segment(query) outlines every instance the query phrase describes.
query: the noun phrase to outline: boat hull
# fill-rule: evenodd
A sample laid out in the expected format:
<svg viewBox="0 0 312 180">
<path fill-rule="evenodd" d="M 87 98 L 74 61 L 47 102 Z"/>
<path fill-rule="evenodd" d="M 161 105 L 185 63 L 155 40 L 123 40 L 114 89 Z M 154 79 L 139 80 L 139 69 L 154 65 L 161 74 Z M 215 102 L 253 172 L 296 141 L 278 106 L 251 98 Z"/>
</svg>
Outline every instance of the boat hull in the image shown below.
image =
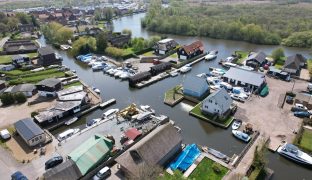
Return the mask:
<svg viewBox="0 0 312 180">
<path fill-rule="evenodd" d="M 307 166 L 312 167 L 312 162 L 308 162 L 301 159 L 296 158 L 293 156 L 289 155 L 289 154 L 284 152 L 282 149 L 282 147 L 279 147 L 277 151 L 280 155 L 288 159 L 303 165 Z"/>
</svg>

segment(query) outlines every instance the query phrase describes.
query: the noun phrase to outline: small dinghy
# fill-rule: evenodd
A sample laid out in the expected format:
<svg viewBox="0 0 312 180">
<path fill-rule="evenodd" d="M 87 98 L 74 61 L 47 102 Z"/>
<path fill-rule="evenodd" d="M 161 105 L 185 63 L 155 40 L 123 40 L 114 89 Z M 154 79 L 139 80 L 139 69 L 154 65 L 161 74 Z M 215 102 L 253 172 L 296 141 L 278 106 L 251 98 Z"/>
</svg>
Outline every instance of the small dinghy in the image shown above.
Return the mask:
<svg viewBox="0 0 312 180">
<path fill-rule="evenodd" d="M 240 129 L 238 128 L 242 125 L 242 121 L 237 119 L 233 122 L 232 126 L 232 130 L 235 130 Z"/>
</svg>

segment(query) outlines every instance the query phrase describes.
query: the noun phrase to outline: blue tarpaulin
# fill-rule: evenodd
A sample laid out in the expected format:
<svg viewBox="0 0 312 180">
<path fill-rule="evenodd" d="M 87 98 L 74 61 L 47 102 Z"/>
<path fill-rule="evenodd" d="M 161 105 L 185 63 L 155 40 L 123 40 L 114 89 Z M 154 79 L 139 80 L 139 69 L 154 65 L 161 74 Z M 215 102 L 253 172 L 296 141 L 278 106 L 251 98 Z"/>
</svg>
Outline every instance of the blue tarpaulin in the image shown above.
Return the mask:
<svg viewBox="0 0 312 180">
<path fill-rule="evenodd" d="M 185 148 L 174 161 L 170 164 L 170 168 L 174 171 L 174 170 L 178 169 L 182 171 L 186 171 L 194 162 L 199 156 L 201 153 L 196 144 L 192 144 L 185 147 Z"/>
</svg>

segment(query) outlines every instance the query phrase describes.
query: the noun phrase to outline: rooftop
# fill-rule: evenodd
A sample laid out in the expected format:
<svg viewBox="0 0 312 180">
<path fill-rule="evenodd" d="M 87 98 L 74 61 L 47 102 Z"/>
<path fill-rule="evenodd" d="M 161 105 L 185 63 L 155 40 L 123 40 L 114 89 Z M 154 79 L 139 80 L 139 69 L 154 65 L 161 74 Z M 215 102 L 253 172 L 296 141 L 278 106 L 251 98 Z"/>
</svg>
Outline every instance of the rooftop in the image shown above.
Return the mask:
<svg viewBox="0 0 312 180">
<path fill-rule="evenodd" d="M 59 97 L 62 96 L 75 93 L 78 92 L 84 91 L 83 90 L 83 86 L 81 85 L 77 86 L 73 86 L 63 90 L 57 92 L 57 94 Z"/>
<path fill-rule="evenodd" d="M 243 69 L 239 68 L 232 67 L 222 76 L 224 77 L 235 80 L 240 81 L 243 83 L 247 83 L 256 86 L 260 86 L 265 80 L 265 75 L 261 73 L 256 72 Z"/>
<path fill-rule="evenodd" d="M 26 140 L 29 140 L 36 136 L 43 134 L 44 132 L 33 120 L 32 118 L 28 118 L 24 119 L 17 121 L 14 125 L 19 134 Z"/>
<path fill-rule="evenodd" d="M 50 47 L 42 47 L 38 49 L 38 53 L 43 56 L 45 55 L 54 54 L 54 50 Z"/>
<path fill-rule="evenodd" d="M 53 87 L 62 82 L 58 79 L 52 78 L 48 78 L 50 79 L 46 79 L 39 82 L 36 84 L 39 85 L 44 86 Z"/>
</svg>

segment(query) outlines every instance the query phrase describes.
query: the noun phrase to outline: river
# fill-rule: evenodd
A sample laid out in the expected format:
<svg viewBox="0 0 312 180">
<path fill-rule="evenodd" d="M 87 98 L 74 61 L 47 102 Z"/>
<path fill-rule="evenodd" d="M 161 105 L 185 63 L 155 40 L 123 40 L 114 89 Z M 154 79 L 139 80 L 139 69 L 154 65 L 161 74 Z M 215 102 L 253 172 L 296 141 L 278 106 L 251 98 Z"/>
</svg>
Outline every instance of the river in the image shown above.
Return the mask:
<svg viewBox="0 0 312 180">
<path fill-rule="evenodd" d="M 186 75 L 166 79 L 150 86 L 140 89 L 130 89 L 127 81 L 121 81 L 106 75 L 101 72 L 94 72 L 88 67 L 76 61 L 63 51 L 57 51 L 64 59 L 63 64 L 77 71 L 78 76 L 85 82 L 90 85 L 100 89 L 102 98 L 106 100 L 113 98 L 117 99 L 117 104 L 111 107 L 123 108 L 132 103 L 141 104 L 147 104 L 154 108 L 158 114 L 163 114 L 168 116 L 175 121 L 178 126 L 182 128 L 182 135 L 185 143 L 196 143 L 202 145 L 206 145 L 223 152 L 231 157 L 234 154 L 239 154 L 246 145 L 232 137 L 230 128 L 227 130 L 222 129 L 188 115 L 191 106 L 183 102 L 172 108 L 163 103 L 164 93 L 167 89 L 171 88 L 176 85 L 182 83 Z M 167 35 L 181 44 L 188 44 L 198 39 L 204 43 L 206 50 L 219 50 L 218 59 L 230 56 L 235 50 L 260 51 L 270 54 L 277 46 L 256 45 L 243 42 L 213 39 L 200 37 L 194 37 L 171 35 Z M 281 157 L 276 153 L 267 152 L 268 166 L 275 171 L 274 179 L 311 179 L 312 175 L 311 171 L 300 166 Z M 146 38 L 157 34 L 148 32 L 141 28 L 140 24 L 140 20 L 146 14 L 139 14 L 121 18 L 113 21 L 115 31 L 121 31 L 126 28 L 131 30 L 133 37 L 142 37 Z M 208 67 L 213 66 L 219 66 L 216 61 L 206 62 L 204 61 L 194 66 L 192 70 L 187 76 L 197 74 L 208 71 Z M 297 53 L 301 53 L 308 57 L 310 51 L 306 49 L 292 48 L 284 47 L 285 55 L 291 55 Z M 102 110 L 98 110 L 89 114 L 74 124 L 76 126 L 84 124 L 86 120 L 100 117 Z M 65 129 L 59 129 L 56 133 Z M 39 40 L 43 43 L 44 39 Z"/>
</svg>

